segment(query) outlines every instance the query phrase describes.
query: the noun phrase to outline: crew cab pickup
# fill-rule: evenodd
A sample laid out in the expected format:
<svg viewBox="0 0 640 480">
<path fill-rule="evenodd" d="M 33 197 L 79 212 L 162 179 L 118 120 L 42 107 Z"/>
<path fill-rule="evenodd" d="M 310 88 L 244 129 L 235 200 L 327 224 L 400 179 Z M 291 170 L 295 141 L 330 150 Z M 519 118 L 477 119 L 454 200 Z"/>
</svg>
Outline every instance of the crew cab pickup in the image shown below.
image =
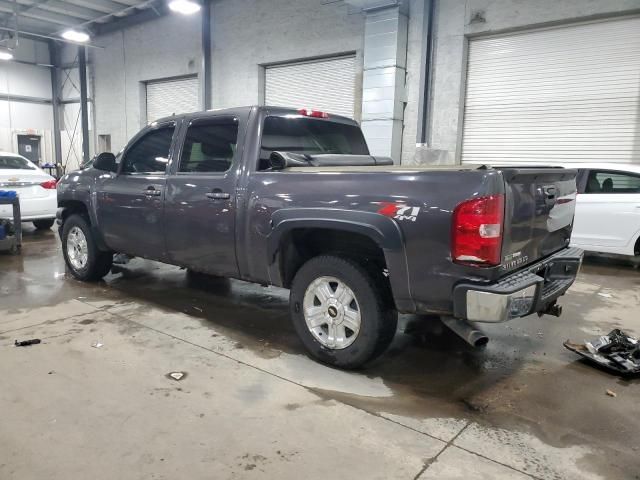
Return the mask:
<svg viewBox="0 0 640 480">
<path fill-rule="evenodd" d="M 345 369 L 360 366 L 383 352 L 395 334 L 398 312 L 435 314 L 459 322 L 499 322 L 536 313 L 560 314 L 556 301 L 574 282 L 582 259 L 582 250 L 569 247 L 576 196 L 576 170 L 557 168 L 501 168 L 454 166 L 436 168 L 394 165 L 391 159 L 371 156 L 361 130 L 354 120 L 317 111 L 267 107 L 245 107 L 173 116 L 152 123 L 137 134 L 119 154 L 101 153 L 90 168 L 68 174 L 58 182 L 58 222 L 66 265 L 75 278 L 87 281 L 100 279 L 109 272 L 116 252 L 181 266 L 194 271 L 290 289 L 290 312 L 295 329 L 313 358 Z"/>
</svg>

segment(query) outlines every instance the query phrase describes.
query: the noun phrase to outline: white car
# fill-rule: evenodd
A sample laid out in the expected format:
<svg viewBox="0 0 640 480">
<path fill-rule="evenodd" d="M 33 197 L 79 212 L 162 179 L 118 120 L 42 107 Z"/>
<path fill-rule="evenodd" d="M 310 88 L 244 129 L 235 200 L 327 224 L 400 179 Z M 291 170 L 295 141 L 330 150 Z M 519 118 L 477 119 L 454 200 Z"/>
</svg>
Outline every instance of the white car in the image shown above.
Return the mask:
<svg viewBox="0 0 640 480">
<path fill-rule="evenodd" d="M 577 186 L 577 196 L 573 231 L 570 245 L 582 248 L 587 251 L 628 255 L 640 255 L 640 164 L 605 164 L 566 164 L 565 167 L 578 169 Z"/>
<path fill-rule="evenodd" d="M 56 179 L 48 174 L 24 157 L 12 153 L 0 152 L 0 190 L 12 190 L 17 192 L 19 196 L 22 221 L 32 221 L 37 229 L 48 229 L 52 227 L 55 221 L 57 206 Z M 13 219 L 13 208 L 9 205 L 0 205 L 0 218 L 6 218 Z"/>
</svg>

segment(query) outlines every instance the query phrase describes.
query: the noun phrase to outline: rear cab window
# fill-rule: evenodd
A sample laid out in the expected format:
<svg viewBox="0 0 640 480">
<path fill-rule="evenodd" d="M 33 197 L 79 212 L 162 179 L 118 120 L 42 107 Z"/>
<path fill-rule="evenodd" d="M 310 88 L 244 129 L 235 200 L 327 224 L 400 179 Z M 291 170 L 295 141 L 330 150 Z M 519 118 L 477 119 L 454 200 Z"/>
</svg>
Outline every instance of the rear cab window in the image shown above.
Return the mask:
<svg viewBox="0 0 640 480">
<path fill-rule="evenodd" d="M 259 170 L 265 170 L 270 167 L 269 158 L 273 151 L 281 151 L 302 154 L 338 154 L 369 155 L 369 151 L 361 129 L 356 125 L 294 115 L 270 116 L 265 117 L 260 154 Z"/>
<path fill-rule="evenodd" d="M 640 174 L 616 171 L 596 170 L 590 170 L 587 180 L 585 189 L 585 193 L 590 194 L 617 194 L 640 193 Z"/>
</svg>

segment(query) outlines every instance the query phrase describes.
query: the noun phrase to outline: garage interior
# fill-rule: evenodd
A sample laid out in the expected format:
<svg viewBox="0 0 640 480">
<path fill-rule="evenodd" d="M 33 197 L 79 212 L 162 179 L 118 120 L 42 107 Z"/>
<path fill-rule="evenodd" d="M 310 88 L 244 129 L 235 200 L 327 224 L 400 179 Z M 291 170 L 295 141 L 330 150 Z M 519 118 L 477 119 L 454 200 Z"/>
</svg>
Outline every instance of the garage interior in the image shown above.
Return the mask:
<svg viewBox="0 0 640 480">
<path fill-rule="evenodd" d="M 20 254 L 0 253 L 0 404 L 0 479 L 164 478 L 291 478 L 470 479 L 633 479 L 640 473 L 640 382 L 591 366 L 563 347 L 564 340 L 586 341 L 618 329 L 640 336 L 640 280 L 636 256 L 588 252 L 575 283 L 560 302 L 565 310 L 560 318 L 533 315 L 482 327 L 490 339 L 488 346 L 474 350 L 433 316 L 402 314 L 389 351 L 361 370 L 343 371 L 309 359 L 290 321 L 288 289 L 196 274 L 138 257 L 115 264 L 103 281 L 84 284 L 67 272 L 57 227 L 41 229 L 24 222 Z M 74 172 L 103 152 L 119 153 L 139 130 L 163 117 L 196 111 L 252 105 L 307 107 L 357 120 L 372 154 L 406 167 L 498 164 L 566 166 L 577 162 L 640 165 L 640 5 L 637 0 L 560 1 L 465 0 L 177 0 L 183 11 L 162 0 L 0 0 L 0 151 L 20 154 L 57 178 Z M 42 343 L 18 349 L 13 341 L 38 338 Z"/>
</svg>

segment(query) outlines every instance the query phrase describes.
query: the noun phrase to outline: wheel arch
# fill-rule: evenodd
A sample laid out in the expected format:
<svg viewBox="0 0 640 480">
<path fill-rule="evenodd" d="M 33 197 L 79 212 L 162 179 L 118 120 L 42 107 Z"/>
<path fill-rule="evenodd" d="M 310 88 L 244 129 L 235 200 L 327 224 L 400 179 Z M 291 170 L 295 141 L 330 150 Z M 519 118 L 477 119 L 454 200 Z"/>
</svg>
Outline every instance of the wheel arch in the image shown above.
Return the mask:
<svg viewBox="0 0 640 480">
<path fill-rule="evenodd" d="M 68 216 L 75 214 L 84 215 L 88 221 L 98 248 L 103 251 L 109 251 L 109 249 L 105 243 L 101 232 L 97 226 L 97 221 L 95 217 L 95 213 L 84 201 L 76 199 L 59 199 L 58 204 L 58 208 L 56 217 L 61 228 Z"/>
<path fill-rule="evenodd" d="M 402 232 L 395 221 L 378 213 L 344 210 L 307 208 L 278 210 L 271 219 L 272 229 L 267 240 L 267 261 L 270 278 L 273 284 L 289 288 L 296 272 L 307 259 L 320 254 L 334 253 L 338 250 L 346 248 L 349 255 L 358 251 L 361 256 L 379 264 L 388 271 L 390 289 L 397 309 L 403 312 L 415 312 L 415 306 L 410 296 L 409 277 Z M 314 235 L 323 239 L 309 245 L 301 239 L 312 239 Z"/>
</svg>

